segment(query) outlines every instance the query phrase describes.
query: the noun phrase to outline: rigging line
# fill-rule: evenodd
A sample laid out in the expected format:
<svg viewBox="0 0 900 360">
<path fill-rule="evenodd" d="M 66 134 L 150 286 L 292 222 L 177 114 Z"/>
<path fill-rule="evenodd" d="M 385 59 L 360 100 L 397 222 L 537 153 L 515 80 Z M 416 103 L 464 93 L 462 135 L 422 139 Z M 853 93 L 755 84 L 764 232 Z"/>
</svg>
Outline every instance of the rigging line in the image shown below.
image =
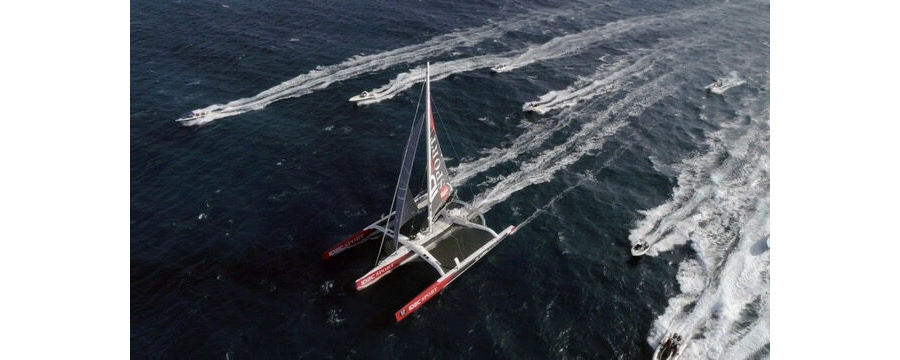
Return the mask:
<svg viewBox="0 0 900 360">
<path fill-rule="evenodd" d="M 380 246 L 375 262 L 375 266 L 377 266 L 383 249 L 384 242 L 390 222 L 392 216 L 388 216 L 386 220 Z M 417 104 L 416 110 L 413 119 L 410 132 L 412 132 L 416 121 L 419 108 L 424 90 L 424 86 L 423 84 Z M 399 189 L 399 177 L 402 175 L 398 175 L 398 179 L 392 199 L 391 205 L 388 214 L 392 212 L 394 208 L 397 193 Z M 395 229 L 395 241 L 399 241 L 400 233 L 400 228 Z M 395 219 L 398 215 L 402 218 L 402 214 L 394 214 Z M 407 188 L 407 196 L 409 196 L 409 192 Z M 402 172 L 402 163 L 401 165 L 401 174 Z"/>
<path fill-rule="evenodd" d="M 461 162 L 461 158 L 456 150 L 451 137 L 448 130 L 449 128 L 446 126 L 438 109 L 437 110 L 436 100 L 432 97 L 434 103 L 433 107 L 438 116 L 442 126 L 445 130 L 446 137 L 456 158 L 457 163 Z M 474 193 L 469 188 L 470 197 L 474 199 Z"/>
</svg>

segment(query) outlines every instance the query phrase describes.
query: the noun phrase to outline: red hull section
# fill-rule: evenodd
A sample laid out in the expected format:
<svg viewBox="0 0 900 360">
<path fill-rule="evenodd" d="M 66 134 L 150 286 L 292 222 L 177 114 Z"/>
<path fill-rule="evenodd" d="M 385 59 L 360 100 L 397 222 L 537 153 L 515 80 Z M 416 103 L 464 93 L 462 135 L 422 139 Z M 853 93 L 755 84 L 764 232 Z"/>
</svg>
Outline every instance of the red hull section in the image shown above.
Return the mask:
<svg viewBox="0 0 900 360">
<path fill-rule="evenodd" d="M 349 237 L 323 253 L 322 258 L 324 261 L 346 250 L 363 242 L 371 234 L 376 230 L 374 229 L 364 229 Z"/>
<path fill-rule="evenodd" d="M 431 299 L 441 292 L 452 280 L 457 275 L 454 274 L 442 280 L 437 281 L 424 290 L 411 301 L 398 311 L 395 314 L 396 321 L 399 322 L 423 305 L 423 304 Z"/>
<path fill-rule="evenodd" d="M 380 268 L 366 276 L 356 281 L 356 287 L 358 291 L 364 289 L 378 280 L 382 277 L 388 274 L 395 268 L 399 266 L 406 260 L 410 258 L 413 254 L 412 252 L 408 252 L 408 253 L 388 264 Z"/>
</svg>

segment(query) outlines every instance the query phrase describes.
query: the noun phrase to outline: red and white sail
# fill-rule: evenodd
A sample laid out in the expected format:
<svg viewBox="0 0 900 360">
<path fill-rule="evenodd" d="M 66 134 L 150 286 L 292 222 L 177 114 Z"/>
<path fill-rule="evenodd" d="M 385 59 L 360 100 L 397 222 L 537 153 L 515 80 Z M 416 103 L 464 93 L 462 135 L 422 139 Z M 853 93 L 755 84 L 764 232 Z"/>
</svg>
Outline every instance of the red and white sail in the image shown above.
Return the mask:
<svg viewBox="0 0 900 360">
<path fill-rule="evenodd" d="M 428 153 L 428 191 L 429 211 L 428 216 L 430 225 L 437 214 L 453 192 L 453 188 L 440 146 L 436 130 L 432 109 L 432 104 L 430 86 L 430 65 L 426 64 L 426 115 L 427 119 L 426 134 Z"/>
</svg>

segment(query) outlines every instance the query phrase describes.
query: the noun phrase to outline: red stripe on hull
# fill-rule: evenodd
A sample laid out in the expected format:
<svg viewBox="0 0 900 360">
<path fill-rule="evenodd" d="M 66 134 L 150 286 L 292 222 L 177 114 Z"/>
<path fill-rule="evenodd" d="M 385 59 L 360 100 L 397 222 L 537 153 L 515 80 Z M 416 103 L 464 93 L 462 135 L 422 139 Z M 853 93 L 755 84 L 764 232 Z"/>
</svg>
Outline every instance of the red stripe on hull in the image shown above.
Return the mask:
<svg viewBox="0 0 900 360">
<path fill-rule="evenodd" d="M 428 287 L 402 308 L 395 313 L 396 322 L 399 322 L 423 305 L 423 304 L 439 294 L 456 275 L 456 273 L 442 280 L 437 281 Z"/>
<path fill-rule="evenodd" d="M 361 243 L 371 234 L 376 230 L 374 229 L 364 229 L 342 241 L 333 247 L 323 253 L 322 258 L 324 261 L 348 249 Z"/>
<path fill-rule="evenodd" d="M 359 291 L 369 286 L 384 276 L 388 274 L 395 268 L 402 264 L 406 260 L 414 254 L 412 252 L 408 252 L 408 253 L 395 260 L 388 264 L 378 269 L 366 276 L 356 281 L 356 287 L 358 291 Z"/>
</svg>

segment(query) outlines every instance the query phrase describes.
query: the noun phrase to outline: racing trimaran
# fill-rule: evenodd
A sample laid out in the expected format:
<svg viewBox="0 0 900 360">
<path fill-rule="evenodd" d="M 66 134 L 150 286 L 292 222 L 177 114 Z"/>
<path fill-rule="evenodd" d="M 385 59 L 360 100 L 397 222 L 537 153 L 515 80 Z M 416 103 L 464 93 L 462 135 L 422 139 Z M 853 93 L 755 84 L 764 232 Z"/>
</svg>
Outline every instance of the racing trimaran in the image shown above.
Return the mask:
<svg viewBox="0 0 900 360">
<path fill-rule="evenodd" d="M 515 226 L 509 226 L 498 233 L 485 225 L 483 214 L 469 204 L 461 201 L 455 196 L 456 192 L 450 179 L 438 139 L 433 116 L 430 83 L 430 65 L 426 63 L 425 100 L 425 114 L 415 118 L 406 146 L 391 208 L 387 215 L 344 240 L 323 253 L 324 260 L 369 240 L 381 237 L 383 243 L 379 248 L 379 258 L 383 248 L 393 252 L 378 260 L 374 268 L 356 281 L 357 290 L 365 289 L 384 277 L 397 268 L 414 260 L 423 260 L 433 267 L 441 277 L 395 313 L 395 319 L 399 322 L 443 290 L 449 284 L 508 236 L 514 232 Z M 424 127 L 427 156 L 427 191 L 413 197 L 409 184 L 421 132 Z M 491 237 L 485 242 L 473 241 L 455 252 L 435 251 L 440 243 L 452 238 L 451 233 L 460 228 L 471 229 Z M 385 237 L 394 241 L 384 244 Z M 469 251 L 464 252 L 460 249 L 468 247 Z M 424 212 L 424 216 L 416 216 Z"/>
</svg>

